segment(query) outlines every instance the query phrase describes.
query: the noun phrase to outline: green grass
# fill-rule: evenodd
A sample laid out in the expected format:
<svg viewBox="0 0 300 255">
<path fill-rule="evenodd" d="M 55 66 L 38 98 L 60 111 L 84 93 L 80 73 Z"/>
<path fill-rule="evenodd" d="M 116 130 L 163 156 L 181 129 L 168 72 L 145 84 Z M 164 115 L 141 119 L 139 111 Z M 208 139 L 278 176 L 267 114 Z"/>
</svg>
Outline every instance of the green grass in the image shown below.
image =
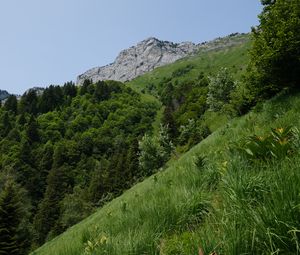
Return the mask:
<svg viewBox="0 0 300 255">
<path fill-rule="evenodd" d="M 86 219 L 32 253 L 36 255 L 51 254 L 62 255 L 85 254 L 85 249 L 90 245 L 90 254 L 197 254 L 199 246 L 208 254 L 214 250 L 221 254 L 299 254 L 300 184 L 299 157 L 291 157 L 281 161 L 260 162 L 251 164 L 228 149 L 229 145 L 249 135 L 269 133 L 271 127 L 281 127 L 292 125 L 300 128 L 299 110 L 300 106 L 300 95 L 289 95 L 285 95 L 275 98 L 243 117 L 235 119 L 215 132 L 167 168 L 133 187 Z M 198 168 L 193 164 L 195 156 L 205 155 L 205 168 Z"/>
</svg>

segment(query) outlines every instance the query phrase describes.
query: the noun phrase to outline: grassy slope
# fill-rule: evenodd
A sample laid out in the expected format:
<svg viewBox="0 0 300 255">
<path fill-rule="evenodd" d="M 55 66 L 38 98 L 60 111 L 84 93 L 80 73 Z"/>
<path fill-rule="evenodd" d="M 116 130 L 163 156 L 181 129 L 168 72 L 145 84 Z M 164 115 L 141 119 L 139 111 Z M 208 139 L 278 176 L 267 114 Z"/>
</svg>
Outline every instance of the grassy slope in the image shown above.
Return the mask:
<svg viewBox="0 0 300 255">
<path fill-rule="evenodd" d="M 117 217 L 126 218 L 127 224 L 133 224 L 133 228 L 140 227 L 136 224 L 138 219 L 143 219 L 144 215 L 147 216 L 149 211 L 156 210 L 150 202 L 157 203 L 157 197 L 164 193 L 174 194 L 173 206 L 169 197 L 161 197 L 161 204 L 169 204 L 164 213 L 166 218 L 170 218 L 173 212 L 174 216 L 174 221 L 171 219 L 167 225 L 161 227 L 166 229 L 173 228 L 172 225 L 183 215 L 187 217 L 185 210 L 189 202 L 187 199 L 195 191 L 190 186 L 190 182 L 194 183 L 195 173 L 186 171 L 182 172 L 181 168 L 192 167 L 190 163 L 187 166 L 183 158 L 172 169 L 160 174 L 159 180 L 156 182 L 151 178 L 135 186 L 132 190 L 128 191 L 120 198 L 116 199 L 98 212 L 69 230 L 65 234 L 46 244 L 34 254 L 82 254 L 85 241 L 93 238 L 88 236 L 93 236 L 92 232 L 97 231 L 95 222 L 100 218 L 106 218 L 106 225 L 110 225 L 109 228 L 115 228 L 111 222 L 120 222 L 114 218 Z M 170 77 L 174 71 L 189 64 L 193 64 L 193 70 L 179 79 L 190 80 L 196 79 L 200 72 L 212 73 L 217 72 L 220 68 L 225 66 L 231 69 L 238 79 L 241 75 L 248 60 L 247 53 L 250 43 L 248 42 L 237 46 L 229 47 L 224 49 L 205 52 L 201 52 L 196 56 L 184 58 L 170 65 L 158 68 L 126 84 L 138 92 L 150 82 L 157 86 L 165 77 Z M 139 243 L 139 238 L 129 237 L 134 234 L 134 229 L 128 228 L 129 233 L 121 234 L 123 230 L 118 227 L 117 230 L 105 230 L 105 232 L 118 233 L 116 238 L 122 240 L 124 235 L 128 237 L 124 250 L 131 250 L 134 245 L 134 242 Z M 212 115 L 210 121 L 213 130 L 227 122 L 223 115 L 221 121 L 219 115 Z M 158 235 L 154 238 L 157 239 L 149 248 L 153 254 L 157 248 L 155 242 L 161 238 L 161 232 L 165 232 L 163 229 L 152 230 Z M 115 213 L 121 211 L 123 201 L 131 200 L 127 207 L 130 212 L 120 215 Z M 159 102 L 156 98 L 148 94 L 142 94 L 143 100 L 148 101 L 154 101 Z M 162 110 L 160 110 L 156 121 L 153 125 L 157 133 L 159 125 L 159 120 L 162 114 Z M 154 217 L 152 222 L 148 222 L 155 228 L 160 225 L 159 218 Z M 154 239 L 150 230 L 149 236 L 145 235 L 143 242 L 148 246 L 148 238 Z M 139 207 L 143 212 L 136 211 L 137 214 L 132 213 L 146 200 L 150 203 Z M 181 179 L 188 180 L 187 175 L 192 179 L 185 184 Z M 181 201 L 183 203 L 179 209 L 176 200 Z M 155 194 L 148 193 L 155 188 Z M 138 253 L 138 248 L 133 249 Z M 247 34 L 242 36 L 247 38 Z M 168 177 L 161 177 L 166 175 Z M 194 199 L 192 195 L 191 199 Z M 103 228 L 99 226 L 97 228 Z"/>
<path fill-rule="evenodd" d="M 293 125 L 300 128 L 300 119 L 297 109 L 300 109 L 300 94 L 283 98 L 275 99 L 265 104 L 261 112 L 257 113 L 252 112 L 244 117 L 234 120 L 223 128 L 218 130 L 186 154 L 166 170 L 157 174 L 138 184 L 82 222 L 73 227 L 57 238 L 47 243 L 33 254 L 39 255 L 46 254 L 62 255 L 67 254 L 83 254 L 88 241 L 97 246 L 92 254 L 159 254 L 159 247 L 164 237 L 168 236 L 177 231 L 182 232 L 191 224 L 196 224 L 193 220 L 200 211 L 209 207 L 222 208 L 222 202 L 218 198 L 226 195 L 217 190 L 212 190 L 207 187 L 208 180 L 213 180 L 213 174 L 200 173 L 192 163 L 194 155 L 199 153 L 206 156 L 211 165 L 211 173 L 223 172 L 222 167 L 225 161 L 230 162 L 226 155 L 228 143 L 236 141 L 248 135 L 255 133 L 262 134 L 269 131 L 270 127 L 280 127 L 288 125 Z M 211 243 L 206 243 L 201 233 L 196 233 L 195 244 L 200 245 L 198 237 L 203 243 L 203 247 L 208 251 L 217 245 L 212 238 L 216 236 L 212 227 L 206 234 L 211 238 Z M 293 169 L 297 164 L 299 160 L 295 159 L 287 161 L 288 169 Z M 240 164 L 238 171 L 249 171 L 249 167 Z M 293 172 L 293 181 L 299 180 L 300 173 Z M 267 169 L 270 176 L 279 174 L 271 169 Z M 254 178 L 257 174 L 254 170 L 249 177 Z M 290 180 L 286 179 L 284 185 L 291 185 Z M 225 174 L 225 181 L 233 181 Z M 187 254 L 196 254 L 194 250 Z M 238 253 L 224 253 L 228 254 L 240 254 Z M 300 182 L 295 185 L 300 187 Z"/>
<path fill-rule="evenodd" d="M 246 251 L 251 251 L 250 254 L 276 254 L 277 247 L 291 249 L 291 254 L 296 254 L 297 236 L 292 235 L 297 231 L 297 226 L 285 207 L 284 214 L 280 214 L 285 202 L 293 208 L 299 208 L 300 174 L 296 170 L 300 162 L 297 158 L 286 160 L 278 164 L 269 164 L 253 167 L 228 153 L 228 145 L 250 134 L 263 134 L 269 131 L 271 127 L 280 127 L 290 125 L 300 127 L 300 119 L 297 111 L 300 107 L 300 95 L 283 96 L 266 103 L 259 112 L 252 112 L 241 118 L 232 121 L 200 143 L 165 170 L 138 184 L 111 202 L 83 221 L 32 253 L 36 255 L 51 254 L 61 255 L 78 254 L 160 254 L 198 254 L 199 245 L 208 253 L 215 249 L 222 254 L 241 254 Z M 247 59 L 244 55 L 248 45 L 243 45 L 224 51 L 205 53 L 207 58 L 214 56 L 213 61 L 201 62 L 201 55 L 183 61 L 194 61 L 200 67 L 194 76 L 201 68 L 214 71 L 221 66 L 231 66 L 237 61 L 235 69 L 246 63 Z M 131 82 L 131 87 L 149 82 L 158 82 L 172 73 L 183 60 L 172 65 L 160 68 Z M 200 171 L 193 164 L 195 155 L 206 155 L 207 163 L 206 171 Z M 253 208 L 251 202 L 256 196 L 263 197 L 267 190 L 269 200 L 265 201 Z M 236 227 L 242 225 L 241 229 Z"/>
</svg>

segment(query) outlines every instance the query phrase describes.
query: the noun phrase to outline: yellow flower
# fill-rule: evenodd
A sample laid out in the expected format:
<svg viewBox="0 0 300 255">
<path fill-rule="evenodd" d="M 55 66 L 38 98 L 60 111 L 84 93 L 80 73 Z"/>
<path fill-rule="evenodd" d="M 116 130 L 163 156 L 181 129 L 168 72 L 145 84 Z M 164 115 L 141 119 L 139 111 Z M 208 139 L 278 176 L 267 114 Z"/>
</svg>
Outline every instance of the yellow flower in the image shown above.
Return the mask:
<svg viewBox="0 0 300 255">
<path fill-rule="evenodd" d="M 279 142 L 280 145 L 284 145 L 287 144 L 288 141 L 287 138 L 282 138 L 284 139 L 280 139 Z"/>
<path fill-rule="evenodd" d="M 282 128 L 277 128 L 276 131 L 278 131 L 281 135 L 283 133 L 284 129 L 285 128 L 280 127 Z"/>
<path fill-rule="evenodd" d="M 103 235 L 102 237 L 101 235 L 100 241 L 99 239 L 100 244 L 106 244 L 108 240 L 108 238 L 107 237 Z"/>
<path fill-rule="evenodd" d="M 226 168 L 228 164 L 228 161 L 224 161 L 222 164 L 223 167 Z"/>
<path fill-rule="evenodd" d="M 257 140 L 262 141 L 264 140 L 264 137 L 262 136 L 256 136 Z"/>
</svg>

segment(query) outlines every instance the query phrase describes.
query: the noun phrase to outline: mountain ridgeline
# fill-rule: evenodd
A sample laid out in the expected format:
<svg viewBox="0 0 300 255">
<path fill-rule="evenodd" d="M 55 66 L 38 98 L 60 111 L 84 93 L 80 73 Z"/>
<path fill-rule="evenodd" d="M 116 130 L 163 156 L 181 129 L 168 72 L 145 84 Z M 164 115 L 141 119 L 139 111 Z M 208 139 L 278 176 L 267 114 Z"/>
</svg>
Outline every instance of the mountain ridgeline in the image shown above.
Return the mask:
<svg viewBox="0 0 300 255">
<path fill-rule="evenodd" d="M 158 67 L 166 65 L 174 62 L 185 57 L 194 55 L 201 51 L 207 51 L 225 48 L 227 47 L 244 43 L 247 38 L 240 35 L 242 34 L 235 33 L 227 37 L 216 39 L 212 41 L 199 44 L 195 44 L 190 42 L 176 43 L 166 41 L 162 41 L 156 38 L 152 37 L 142 41 L 135 46 L 133 46 L 128 49 L 123 50 L 112 64 L 102 67 L 95 67 L 78 76 L 77 80 L 77 84 L 82 84 L 85 79 L 89 79 L 95 82 L 102 80 L 115 80 L 125 82 L 133 79 Z"/>
</svg>

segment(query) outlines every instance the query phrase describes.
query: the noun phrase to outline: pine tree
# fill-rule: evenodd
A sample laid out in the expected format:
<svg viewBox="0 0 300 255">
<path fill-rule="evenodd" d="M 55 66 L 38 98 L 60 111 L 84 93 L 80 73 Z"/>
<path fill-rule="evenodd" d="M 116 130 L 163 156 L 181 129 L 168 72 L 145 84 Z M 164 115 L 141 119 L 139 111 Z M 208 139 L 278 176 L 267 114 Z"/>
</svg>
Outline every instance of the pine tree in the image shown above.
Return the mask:
<svg viewBox="0 0 300 255">
<path fill-rule="evenodd" d="M 17 114 L 17 99 L 15 95 L 10 95 L 7 99 L 4 104 L 4 109 L 8 111 L 10 111 L 15 114 Z"/>
<path fill-rule="evenodd" d="M 36 115 L 38 111 L 38 99 L 37 94 L 35 90 L 31 89 L 21 97 L 20 104 L 20 111 L 21 113 L 25 113 L 26 112 L 31 114 Z"/>
<path fill-rule="evenodd" d="M 18 241 L 17 234 L 18 236 L 18 227 L 20 223 L 20 202 L 18 199 L 15 185 L 12 181 L 8 181 L 0 195 L 0 255 L 16 255 L 20 254 L 21 245 Z"/>
<path fill-rule="evenodd" d="M 5 112 L 3 117 L 2 120 L 2 126 L 1 135 L 2 137 L 6 137 L 12 128 L 12 127 L 9 116 L 8 112 Z"/>
<path fill-rule="evenodd" d="M 28 122 L 27 121 L 24 113 L 22 113 L 19 117 L 17 121 L 17 124 L 22 127 L 24 125 Z"/>
<path fill-rule="evenodd" d="M 167 106 L 164 111 L 163 118 L 163 124 L 166 126 L 168 126 L 168 131 L 171 139 L 175 139 L 178 135 L 178 131 L 175 120 L 174 120 L 172 108 L 168 106 Z"/>
<path fill-rule="evenodd" d="M 80 95 L 83 95 L 87 93 L 88 91 L 88 87 L 92 84 L 92 80 L 86 79 L 85 79 L 80 89 Z"/>
<path fill-rule="evenodd" d="M 38 124 L 34 116 L 32 115 L 31 115 L 26 132 L 28 139 L 28 140 L 30 143 L 31 144 L 35 142 L 38 142 L 39 140 Z"/>
<path fill-rule="evenodd" d="M 61 144 L 56 147 L 54 152 L 52 169 L 50 171 L 47 178 L 47 188 L 43 199 L 39 206 L 39 209 L 36 215 L 34 224 L 36 230 L 38 234 L 36 241 L 38 245 L 42 244 L 46 239 L 51 231 L 51 237 L 61 233 L 62 229 L 58 224 L 58 220 L 60 216 L 60 203 L 63 198 L 67 192 L 70 184 L 68 174 L 71 171 L 69 166 L 64 163 L 67 157 L 66 152 L 67 150 L 65 144 Z"/>
</svg>

